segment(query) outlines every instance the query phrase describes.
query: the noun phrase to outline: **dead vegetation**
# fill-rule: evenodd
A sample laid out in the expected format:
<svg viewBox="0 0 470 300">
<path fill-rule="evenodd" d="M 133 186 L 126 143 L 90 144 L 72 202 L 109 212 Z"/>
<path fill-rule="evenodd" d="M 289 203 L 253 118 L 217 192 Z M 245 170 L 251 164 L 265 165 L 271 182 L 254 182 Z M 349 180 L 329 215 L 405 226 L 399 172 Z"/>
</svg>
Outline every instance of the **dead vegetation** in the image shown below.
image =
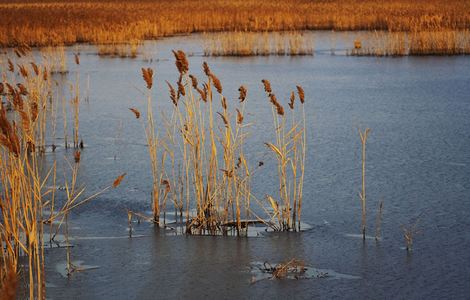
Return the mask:
<svg viewBox="0 0 470 300">
<path fill-rule="evenodd" d="M 115 44 L 152 39 L 173 35 L 200 32 L 234 31 L 247 32 L 318 30 L 386 31 L 393 33 L 384 52 L 376 47 L 366 47 L 366 52 L 381 53 L 401 53 L 402 33 L 408 34 L 409 54 L 421 54 L 442 53 L 451 54 L 462 51 L 452 46 L 457 32 L 468 31 L 470 22 L 470 2 L 460 0 L 433 0 L 422 2 L 406 0 L 394 0 L 386 3 L 377 0 L 315 1 L 244 1 L 240 0 L 230 1 L 217 0 L 201 2 L 185 0 L 177 2 L 166 0 L 156 2 L 143 0 L 129 2 L 120 0 L 104 1 L 89 0 L 77 1 L 32 2 L 19 0 L 11 1 L 1 0 L 0 5 L 0 46 L 16 46 L 25 43 L 31 46 L 66 45 L 85 42 L 100 44 Z M 112 47 L 104 46 L 101 51 L 103 55 L 111 54 L 121 56 L 123 52 Z"/>
<path fill-rule="evenodd" d="M 404 225 L 400 225 L 403 232 L 403 236 L 405 241 L 406 249 L 409 252 L 413 250 L 413 243 L 416 235 L 422 234 L 422 230 L 418 226 L 424 213 L 422 213 L 410 221 L 409 224 Z"/>
<path fill-rule="evenodd" d="M 263 272 L 266 272 L 272 275 L 270 279 L 283 279 L 289 277 L 287 276 L 292 276 L 296 279 L 298 279 L 305 274 L 306 270 L 305 263 L 302 261 L 294 258 L 288 261 L 281 263 L 277 264 L 273 266 L 267 262 L 264 263 L 264 267 Z"/>
<path fill-rule="evenodd" d="M 276 55 L 280 56 L 313 55 L 314 52 L 313 37 L 311 33 L 291 32 L 266 32 L 262 33 L 252 32 L 225 32 L 209 34 L 205 36 L 204 51 L 204 55 L 209 56 L 259 56 Z"/>
<path fill-rule="evenodd" d="M 467 29 L 459 30 L 435 27 L 434 28 L 423 30 L 416 28 L 408 32 L 398 31 L 377 31 L 358 34 L 355 42 L 351 50 L 347 50 L 349 55 L 362 56 L 388 56 L 431 55 L 461 55 L 470 54 L 470 31 Z"/>
<path fill-rule="evenodd" d="M 113 184 L 90 196 L 83 197 L 85 187 L 77 187 L 77 178 L 78 166 L 82 158 L 79 150 L 74 150 L 73 157 L 75 162 L 73 166 L 69 163 L 71 174 L 64 173 L 66 199 L 62 199 L 63 206 L 58 206 L 56 188 L 56 160 L 48 165 L 43 157 L 48 147 L 46 141 L 51 138 L 51 134 L 55 135 L 55 127 L 48 124 L 56 121 L 57 106 L 66 96 L 59 96 L 54 86 L 59 85 L 53 78 L 53 73 L 48 55 L 43 56 L 41 61 L 37 60 L 28 46 L 24 45 L 13 50 L 15 56 L 6 57 L 6 68 L 2 68 L 0 87 L 0 250 L 0 286 L 1 296 L 8 299 L 14 297 L 16 291 L 15 287 L 20 280 L 26 283 L 25 295 L 32 299 L 45 299 L 44 269 L 45 265 L 44 253 L 46 224 L 50 224 L 50 245 L 60 228 L 65 228 L 65 236 L 68 237 L 68 218 L 71 210 L 88 202 L 110 188 L 119 186 L 125 175 L 119 176 Z M 75 148 L 81 148 L 82 142 L 78 142 L 79 86 L 79 70 L 77 70 L 76 84 L 71 84 L 70 91 L 71 105 L 75 106 L 73 110 L 73 133 Z M 70 249 L 67 249 L 67 264 L 69 273 L 73 269 L 70 262 Z M 80 58 L 76 54 L 75 59 L 76 66 L 80 65 Z M 71 178 L 70 183 L 66 180 L 70 174 Z M 64 125 L 68 121 L 64 116 Z M 53 152 L 56 146 L 52 144 Z M 64 132 L 68 133 L 65 125 Z"/>
<path fill-rule="evenodd" d="M 184 51 L 174 51 L 175 64 L 180 76 L 174 84 L 167 82 L 169 94 L 173 109 L 169 116 L 162 116 L 165 128 L 155 128 L 152 108 L 153 100 L 150 92 L 153 85 L 153 68 L 142 68 L 142 76 L 147 88 L 147 120 L 141 120 L 145 129 L 149 151 L 153 181 L 152 193 L 153 221 L 160 226 L 165 226 L 167 201 L 173 201 L 176 216 L 178 213 L 181 220 L 185 219 L 185 234 L 226 235 L 231 232 L 237 235 L 247 234 L 248 224 L 262 223 L 276 231 L 300 230 L 300 222 L 305 158 L 306 154 L 305 112 L 304 107 L 305 95 L 302 87 L 297 86 L 297 97 L 293 91 L 289 104 L 289 118 L 278 100 L 265 104 L 272 106 L 275 142 L 266 144 L 277 160 L 278 164 L 280 194 L 267 196 L 267 202 L 261 201 L 252 194 L 250 181 L 253 173 L 259 171 L 263 164 L 251 168 L 244 152 L 244 146 L 250 125 L 245 118 L 245 107 L 248 91 L 244 85 L 239 88 L 239 101 L 229 101 L 223 94 L 223 85 L 207 63 L 202 63 L 205 76 L 202 80 L 189 73 L 189 63 Z M 261 217 L 254 213 L 253 205 L 259 205 L 269 218 Z M 132 113 L 138 120 L 141 114 L 137 108 L 131 108 Z M 269 94 L 271 99 L 275 98 L 274 94 Z"/>
</svg>

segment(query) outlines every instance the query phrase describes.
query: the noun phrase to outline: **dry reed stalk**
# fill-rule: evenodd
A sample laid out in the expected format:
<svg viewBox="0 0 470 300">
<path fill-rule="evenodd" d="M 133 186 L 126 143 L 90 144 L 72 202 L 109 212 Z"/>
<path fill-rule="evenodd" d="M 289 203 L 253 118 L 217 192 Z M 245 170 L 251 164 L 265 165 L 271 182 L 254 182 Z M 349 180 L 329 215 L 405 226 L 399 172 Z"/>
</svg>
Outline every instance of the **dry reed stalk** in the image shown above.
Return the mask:
<svg viewBox="0 0 470 300">
<path fill-rule="evenodd" d="M 73 140 L 74 148 L 79 148 L 82 143 L 79 142 L 79 123 L 80 101 L 80 70 L 79 65 L 80 63 L 78 55 L 75 55 L 75 60 L 77 67 L 76 77 L 74 85 L 71 85 L 71 94 L 73 95 L 71 100 L 73 116 Z"/>
<path fill-rule="evenodd" d="M 411 224 L 405 225 L 401 225 L 401 228 L 403 232 L 403 236 L 405 240 L 406 248 L 407 251 L 412 251 L 413 247 L 413 244 L 415 236 L 422 233 L 422 232 L 418 227 L 418 225 L 422 217 L 423 213 L 422 213 L 413 221 L 409 223 Z"/>
<path fill-rule="evenodd" d="M 363 237 L 364 242 L 366 238 L 366 182 L 365 178 L 366 172 L 366 145 L 367 139 L 370 133 L 370 129 L 366 128 L 363 132 L 359 129 L 360 140 L 361 138 L 362 160 L 361 193 L 360 191 L 359 195 L 361 202 L 361 207 L 362 211 L 361 218 L 361 230 Z"/>
<path fill-rule="evenodd" d="M 162 205 L 166 201 L 166 197 L 162 203 L 160 198 L 161 194 L 160 187 L 164 172 L 164 157 L 162 157 L 162 161 L 160 164 L 158 158 L 159 150 L 161 146 L 161 142 L 156 131 L 153 114 L 151 90 L 153 85 L 153 69 L 149 68 L 141 68 L 142 76 L 147 88 L 147 113 L 146 124 L 144 125 L 149 152 L 150 162 L 151 160 L 152 186 L 152 190 L 151 194 L 152 200 L 153 222 L 158 226 L 160 225 L 160 213 Z M 136 118 L 140 118 L 140 113 L 137 109 L 131 108 L 130 110 L 133 112 Z"/>
<path fill-rule="evenodd" d="M 62 104 L 61 102 L 62 109 L 63 127 L 64 143 L 64 147 L 67 149 L 69 145 L 68 144 L 68 139 L 67 120 L 67 103 L 64 96 L 62 96 Z"/>
<path fill-rule="evenodd" d="M 378 210 L 377 208 L 376 226 L 375 239 L 378 240 L 381 238 L 381 233 L 383 214 L 383 200 L 381 200 L 380 202 L 379 200 Z"/>
</svg>

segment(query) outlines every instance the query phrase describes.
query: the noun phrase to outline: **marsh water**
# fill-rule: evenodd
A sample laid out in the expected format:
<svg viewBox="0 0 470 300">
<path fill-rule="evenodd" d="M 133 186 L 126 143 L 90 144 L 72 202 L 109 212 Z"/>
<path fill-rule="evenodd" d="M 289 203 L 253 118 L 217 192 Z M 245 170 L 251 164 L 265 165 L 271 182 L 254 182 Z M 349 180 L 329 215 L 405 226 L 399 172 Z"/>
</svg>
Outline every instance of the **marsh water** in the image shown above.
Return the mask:
<svg viewBox="0 0 470 300">
<path fill-rule="evenodd" d="M 62 271 L 66 256 L 65 248 L 46 248 L 46 269 L 47 293 L 49 299 L 179 299 L 320 298 L 466 298 L 470 297 L 470 86 L 470 60 L 467 56 L 387 57 L 348 57 L 344 51 L 354 38 L 354 34 L 336 34 L 334 41 L 331 32 L 315 33 L 315 55 L 294 57 L 202 57 L 203 35 L 193 35 L 146 42 L 135 59 L 98 57 L 96 47 L 83 45 L 66 48 L 70 72 L 60 80 L 74 79 L 73 53 L 79 51 L 82 94 L 89 101 L 81 101 L 80 134 L 85 144 L 82 154 L 79 181 L 90 195 L 112 182 L 117 175 L 126 172 L 127 176 L 119 188 L 103 194 L 74 212 L 69 220 L 73 260 L 97 267 L 65 277 Z M 178 76 L 171 49 L 183 49 L 189 56 L 190 72 L 203 79 L 202 62 L 207 61 L 222 83 L 229 105 L 237 101 L 239 85 L 248 87 L 246 121 L 252 123 L 246 151 L 252 163 L 265 162 L 265 168 L 252 178 L 253 192 L 261 197 L 276 190 L 275 162 L 262 143 L 273 139 L 270 107 L 262 88 L 261 79 L 269 79 L 278 98 L 285 104 L 298 83 L 305 88 L 308 144 L 302 219 L 313 228 L 300 233 L 262 233 L 256 237 L 220 237 L 171 235 L 145 222 L 134 224 L 134 237 L 129 239 L 126 209 L 145 213 L 150 210 L 151 173 L 143 126 L 127 108 L 145 108 L 144 84 L 140 70 L 143 66 L 155 69 L 153 95 L 156 119 L 161 121 L 161 113 L 170 113 L 171 105 L 165 81 L 175 82 Z M 307 266 L 343 275 L 320 278 L 253 281 L 257 262 L 280 263 L 293 258 L 303 260 Z M 374 237 L 377 203 L 383 198 L 384 208 L 381 241 L 360 238 L 361 207 L 359 197 L 361 175 L 359 127 L 372 129 L 367 146 L 367 234 Z M 405 251 L 402 227 L 420 218 L 412 252 Z M 72 151 L 60 147 L 45 156 L 47 161 L 72 157 Z"/>
</svg>

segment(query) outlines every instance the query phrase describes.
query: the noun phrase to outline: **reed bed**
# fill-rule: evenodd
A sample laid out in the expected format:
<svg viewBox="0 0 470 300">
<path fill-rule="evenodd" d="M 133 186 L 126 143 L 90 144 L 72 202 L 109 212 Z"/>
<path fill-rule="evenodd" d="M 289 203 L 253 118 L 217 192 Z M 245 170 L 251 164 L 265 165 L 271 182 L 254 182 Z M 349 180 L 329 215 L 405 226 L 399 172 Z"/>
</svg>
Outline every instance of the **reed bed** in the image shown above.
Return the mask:
<svg viewBox="0 0 470 300">
<path fill-rule="evenodd" d="M 216 33 L 205 36 L 204 51 L 204 56 L 244 56 L 289 55 L 293 56 L 298 55 L 313 55 L 314 50 L 313 41 L 313 35 L 310 33 L 290 32 L 274 33 L 266 32 L 262 33 L 252 32 L 224 32 L 222 33 Z"/>
<path fill-rule="evenodd" d="M 436 28 L 447 30 L 468 30 L 470 22 L 470 2 L 461 0 L 433 0 L 427 1 L 395 0 L 387 2 L 372 0 L 297 1 L 293 0 L 275 1 L 236 0 L 232 1 L 215 0 L 200 2 L 185 0 L 176 2 L 168 0 L 156 1 L 141 0 L 129 2 L 120 0 L 102 1 L 91 0 L 79 1 L 45 1 L 37 2 L 16 0 L 12 1 L 0 0 L 0 46 L 15 46 L 25 43 L 31 46 L 66 45 L 83 42 L 98 43 L 116 43 L 127 41 L 151 39 L 178 34 L 185 34 L 194 32 L 241 31 L 330 30 L 381 30 L 397 32 L 432 31 Z"/>
<path fill-rule="evenodd" d="M 431 31 L 396 32 L 385 31 L 370 33 L 365 33 L 358 36 L 352 48 L 348 52 L 349 55 L 362 56 L 397 56 L 420 55 L 459 55 L 470 54 L 470 30 L 454 30 L 436 29 Z"/>
<path fill-rule="evenodd" d="M 4 80 L 0 85 L 0 96 L 2 100 L 0 107 L 0 184 L 2 188 L 0 196 L 1 219 L 0 228 L 0 244 L 2 250 L 0 254 L 0 289 L 7 289 L 19 271 L 19 258 L 26 255 L 25 277 L 29 285 L 29 299 L 43 298 L 45 294 L 44 278 L 44 261 L 42 212 L 44 207 L 51 202 L 50 191 L 45 188 L 45 183 L 51 175 L 53 168 L 44 174 L 38 161 L 38 155 L 44 152 L 48 93 L 47 81 L 50 76 L 48 70 L 33 62 L 26 64 L 28 58 L 29 47 L 23 47 L 15 50 L 16 58 L 16 65 L 9 57 L 7 73 L 2 76 Z M 3 105 L 3 99 L 7 104 Z"/>
<path fill-rule="evenodd" d="M 202 82 L 189 72 L 189 64 L 185 53 L 179 50 L 174 53 L 179 76 L 174 84 L 167 82 L 171 102 L 174 108 L 169 116 L 164 116 L 165 128 L 155 128 L 152 107 L 153 68 L 142 69 L 142 76 L 147 88 L 147 119 L 142 121 L 147 136 L 153 181 L 152 190 L 153 222 L 164 228 L 167 200 L 172 199 L 176 216 L 179 212 L 180 220 L 185 219 L 184 232 L 188 234 L 210 235 L 247 234 L 248 224 L 261 223 L 277 231 L 300 230 L 300 222 L 305 156 L 306 152 L 305 114 L 303 107 L 305 96 L 302 88 L 297 86 L 299 105 L 294 105 L 296 97 L 293 93 L 289 103 L 292 117 L 288 123 L 286 116 L 278 116 L 280 103 L 273 110 L 276 143 L 266 143 L 269 147 L 268 151 L 279 149 L 283 158 L 279 161 L 280 201 L 274 214 L 270 211 L 273 195 L 265 203 L 252 194 L 250 181 L 253 173 L 258 171 L 262 164 L 251 167 L 244 154 L 244 145 L 250 124 L 245 118 L 245 106 L 248 92 L 245 86 L 239 86 L 239 101 L 230 101 L 224 96 L 222 83 L 206 62 L 203 65 L 204 77 Z M 262 218 L 255 213 L 254 203 L 259 205 L 266 213 L 267 218 Z M 141 113 L 137 108 L 129 108 L 136 118 L 140 119 Z M 302 115 L 298 120 L 294 117 L 298 114 Z"/>
<path fill-rule="evenodd" d="M 98 45 L 98 55 L 101 57 L 108 57 L 129 58 L 136 58 L 138 54 L 138 50 L 140 43 L 136 41 L 131 41 L 128 43 L 120 43 L 102 44 Z"/>
<path fill-rule="evenodd" d="M 64 222 L 66 237 L 68 237 L 68 215 L 71 210 L 90 201 L 108 189 L 119 185 L 125 174 L 118 177 L 113 184 L 88 197 L 83 197 L 84 188 L 76 188 L 78 167 L 80 160 L 80 150 L 74 152 L 75 166 L 71 166 L 73 179 L 69 185 L 65 174 L 66 198 L 64 206 L 57 208 L 56 193 L 56 165 L 55 161 L 48 167 L 42 158 L 45 152 L 50 135 L 56 129 L 48 122 L 55 122 L 56 107 L 60 101 L 54 88 L 59 83 L 51 78 L 54 74 L 47 56 L 42 56 L 42 62 L 37 61 L 30 52 L 30 48 L 25 45 L 12 50 L 13 54 L 1 61 L 2 69 L 0 88 L 0 258 L 0 289 L 2 296 L 15 295 L 19 282 L 25 282 L 26 289 L 25 294 L 31 299 L 45 299 L 44 262 L 44 251 L 45 243 L 44 236 L 45 224 L 50 224 L 50 243 Z M 71 84 L 71 98 L 77 102 L 74 111 L 74 144 L 79 145 L 78 136 L 79 74 L 77 69 L 76 84 Z M 69 271 L 73 270 L 70 260 L 70 249 L 67 249 L 67 258 Z M 59 225 L 54 228 L 53 221 L 59 221 Z M 75 61 L 79 66 L 79 58 L 77 54 Z M 46 208 L 51 213 L 45 214 Z"/>
</svg>

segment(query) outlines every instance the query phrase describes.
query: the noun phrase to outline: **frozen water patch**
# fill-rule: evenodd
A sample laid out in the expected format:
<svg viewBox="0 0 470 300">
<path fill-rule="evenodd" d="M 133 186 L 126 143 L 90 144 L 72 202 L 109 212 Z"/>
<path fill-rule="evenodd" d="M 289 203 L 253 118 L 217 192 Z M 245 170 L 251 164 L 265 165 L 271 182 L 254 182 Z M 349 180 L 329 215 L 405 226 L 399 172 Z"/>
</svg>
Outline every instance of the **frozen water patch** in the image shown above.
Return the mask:
<svg viewBox="0 0 470 300">
<path fill-rule="evenodd" d="M 354 238 L 358 238 L 363 239 L 363 235 L 361 234 L 351 234 L 347 233 L 343 235 L 346 237 Z M 374 236 L 370 236 L 366 235 L 365 238 L 369 240 L 376 240 L 376 237 Z M 382 238 L 380 237 L 378 237 L 377 240 L 382 240 Z"/>
<path fill-rule="evenodd" d="M 67 278 L 71 273 L 97 269 L 99 268 L 99 266 L 93 265 L 87 265 L 83 264 L 83 261 L 79 260 L 71 262 L 70 271 L 68 271 L 67 264 L 67 262 L 62 262 L 57 264 L 55 270 L 61 275 L 65 278 Z"/>
<path fill-rule="evenodd" d="M 81 236 L 74 236 L 75 240 L 106 240 L 125 239 L 129 239 L 129 236 L 127 235 L 125 236 L 85 236 L 79 237 Z M 139 238 L 146 237 L 146 235 L 132 235 L 132 238 Z"/>
</svg>

